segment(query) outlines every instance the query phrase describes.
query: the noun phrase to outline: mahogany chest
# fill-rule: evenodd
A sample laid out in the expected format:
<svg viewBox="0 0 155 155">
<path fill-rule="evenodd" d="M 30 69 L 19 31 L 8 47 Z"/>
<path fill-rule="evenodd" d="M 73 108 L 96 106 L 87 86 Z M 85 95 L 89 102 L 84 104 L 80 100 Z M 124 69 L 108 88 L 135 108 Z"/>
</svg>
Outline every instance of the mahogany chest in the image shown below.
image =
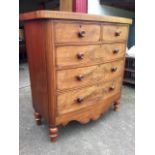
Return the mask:
<svg viewBox="0 0 155 155">
<path fill-rule="evenodd" d="M 26 46 L 28 54 L 28 60 L 30 75 L 32 94 L 33 104 L 35 119 L 39 126 L 41 123 L 41 118 L 45 119 L 49 126 L 49 134 L 51 141 L 55 141 L 58 133 L 57 125 L 65 125 L 71 121 L 75 120 L 84 123 L 97 119 L 113 105 L 115 110 L 117 110 L 120 103 L 122 81 L 124 70 L 125 53 L 128 36 L 128 28 L 132 21 L 131 19 L 115 17 L 110 17 L 75 13 L 52 11 L 34 11 L 36 12 L 25 13 L 20 15 L 20 20 L 24 21 L 24 25 L 26 41 Z"/>
</svg>

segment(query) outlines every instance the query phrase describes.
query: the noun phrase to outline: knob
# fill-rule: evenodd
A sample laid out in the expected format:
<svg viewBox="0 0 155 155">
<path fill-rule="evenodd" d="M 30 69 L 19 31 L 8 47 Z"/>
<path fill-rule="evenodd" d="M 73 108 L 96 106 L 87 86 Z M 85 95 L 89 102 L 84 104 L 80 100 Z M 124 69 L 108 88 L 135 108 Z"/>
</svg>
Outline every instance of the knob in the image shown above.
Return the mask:
<svg viewBox="0 0 155 155">
<path fill-rule="evenodd" d="M 115 88 L 116 87 L 113 86 L 109 87 L 109 91 L 113 91 Z"/>
<path fill-rule="evenodd" d="M 115 34 L 116 37 L 121 35 L 121 31 L 116 31 Z"/>
<path fill-rule="evenodd" d="M 111 72 L 115 72 L 117 69 L 117 67 L 112 67 L 111 70 Z"/>
<path fill-rule="evenodd" d="M 78 36 L 82 38 L 83 37 L 85 36 L 86 32 L 84 30 L 80 30 L 78 33 Z"/>
<path fill-rule="evenodd" d="M 77 75 L 76 78 L 79 82 L 80 81 L 85 77 L 82 75 Z"/>
<path fill-rule="evenodd" d="M 79 97 L 75 100 L 79 103 L 80 103 L 84 100 L 83 97 Z"/>
<path fill-rule="evenodd" d="M 77 56 L 78 59 L 83 59 L 84 58 L 84 54 L 82 53 L 78 53 Z"/>
<path fill-rule="evenodd" d="M 113 54 L 117 54 L 119 51 L 118 47 L 117 49 L 116 47 L 113 51 Z"/>
</svg>

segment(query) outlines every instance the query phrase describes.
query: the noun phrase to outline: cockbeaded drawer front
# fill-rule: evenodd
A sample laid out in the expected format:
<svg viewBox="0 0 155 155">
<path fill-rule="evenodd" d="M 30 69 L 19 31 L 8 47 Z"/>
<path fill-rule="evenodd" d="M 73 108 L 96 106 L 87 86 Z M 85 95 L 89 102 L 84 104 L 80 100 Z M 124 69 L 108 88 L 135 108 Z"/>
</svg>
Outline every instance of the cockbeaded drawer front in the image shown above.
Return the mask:
<svg viewBox="0 0 155 155">
<path fill-rule="evenodd" d="M 125 54 L 125 43 L 113 43 L 115 44 L 110 44 L 94 45 L 76 46 L 60 46 L 56 47 L 56 63 L 57 69 L 60 69 L 64 67 L 78 67 L 86 65 L 95 64 L 108 61 L 115 60 L 119 58 L 122 58 Z"/>
<path fill-rule="evenodd" d="M 123 26 L 117 25 L 104 25 L 102 26 L 103 30 L 103 36 L 102 34 L 103 38 L 103 41 L 113 41 L 111 42 L 117 41 L 115 42 L 122 41 L 126 41 L 128 36 L 128 26 L 122 25 Z"/>
<path fill-rule="evenodd" d="M 69 42 L 95 42 L 99 41 L 100 37 L 100 25 L 96 24 L 84 24 L 77 22 L 63 22 L 61 23 L 55 23 L 55 39 L 57 43 L 59 43 L 64 42 L 62 43 Z"/>
<path fill-rule="evenodd" d="M 68 69 L 57 71 L 57 89 L 60 90 L 70 89 L 74 88 L 78 88 L 82 86 L 89 85 L 99 82 L 106 81 L 113 79 L 121 75 L 123 71 L 123 68 L 124 60 L 120 60 L 118 61 L 112 62 L 104 64 L 101 64 L 93 66 L 80 68 L 72 69 Z"/>
<path fill-rule="evenodd" d="M 74 111 L 78 110 L 85 107 L 92 105 L 95 103 L 100 102 L 104 99 L 120 92 L 121 86 L 121 78 L 117 78 L 119 79 L 116 79 L 106 83 L 102 83 L 94 85 L 90 87 L 87 87 L 82 89 L 71 91 L 66 92 L 61 94 L 58 94 L 57 98 L 58 114 L 59 115 Z"/>
</svg>

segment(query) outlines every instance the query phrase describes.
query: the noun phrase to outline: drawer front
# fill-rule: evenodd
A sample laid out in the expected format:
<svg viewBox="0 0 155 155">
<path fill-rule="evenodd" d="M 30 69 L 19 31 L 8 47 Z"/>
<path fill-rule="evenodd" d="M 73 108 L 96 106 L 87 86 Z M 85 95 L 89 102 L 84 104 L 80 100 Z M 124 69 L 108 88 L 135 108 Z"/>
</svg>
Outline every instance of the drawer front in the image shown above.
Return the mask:
<svg viewBox="0 0 155 155">
<path fill-rule="evenodd" d="M 125 56 L 125 52 L 126 44 L 124 43 L 115 43 L 113 44 L 106 44 L 102 45 L 102 50 L 104 54 L 104 61 L 114 60 L 119 58 L 123 58 Z"/>
<path fill-rule="evenodd" d="M 127 40 L 128 32 L 128 27 L 126 26 L 119 26 L 115 25 L 117 26 L 113 25 L 114 26 L 110 25 L 104 25 L 103 28 L 103 41 L 125 41 Z"/>
<path fill-rule="evenodd" d="M 93 82 L 97 82 L 97 81 L 99 78 L 98 66 L 91 66 L 93 67 L 88 67 L 73 69 L 62 70 L 57 72 L 57 88 L 58 90 L 69 89 L 79 87 L 83 85 L 88 84 Z"/>
<path fill-rule="evenodd" d="M 125 53 L 125 44 L 121 43 L 116 43 L 114 44 L 109 44 L 97 45 L 79 46 L 61 46 L 56 48 L 56 59 L 57 67 L 58 69 L 67 66 L 83 66 L 87 64 L 93 64 L 106 61 L 113 60 L 123 57 Z"/>
<path fill-rule="evenodd" d="M 56 48 L 56 57 L 57 67 L 60 68 L 64 66 L 82 66 L 87 64 L 91 64 L 94 63 L 94 59 L 95 61 L 99 61 L 102 60 L 104 55 L 103 53 L 100 45 L 89 45 L 85 46 L 61 46 Z"/>
<path fill-rule="evenodd" d="M 119 61 L 118 61 L 110 63 L 102 64 L 94 66 L 81 68 L 71 69 L 69 69 L 57 71 L 57 89 L 60 90 L 75 88 L 77 88 L 85 85 L 92 84 L 98 82 L 105 81 L 113 79 L 117 77 L 122 74 L 123 68 L 123 60 Z"/>
<path fill-rule="evenodd" d="M 91 42 L 95 42 L 99 41 L 100 37 L 100 25 L 90 24 L 71 23 L 55 23 L 55 31 L 56 42 L 84 42 L 82 41 Z"/>
<path fill-rule="evenodd" d="M 95 103 L 103 101 L 106 98 L 111 97 L 111 96 L 116 94 L 120 92 L 121 86 L 121 78 L 117 78 L 119 79 L 116 79 L 107 83 L 103 83 L 99 85 L 95 85 L 91 87 L 84 88 L 77 91 L 77 90 L 67 92 L 63 94 L 59 94 L 57 97 L 58 113 L 58 115 L 61 115 L 66 113 L 75 111 L 80 109 L 94 104 Z"/>
<path fill-rule="evenodd" d="M 104 77 L 104 81 L 108 81 L 113 79 L 119 76 L 120 75 L 122 75 L 124 70 L 124 60 L 119 60 L 121 61 L 117 61 L 105 64 L 104 68 L 104 72 L 105 76 Z"/>
</svg>

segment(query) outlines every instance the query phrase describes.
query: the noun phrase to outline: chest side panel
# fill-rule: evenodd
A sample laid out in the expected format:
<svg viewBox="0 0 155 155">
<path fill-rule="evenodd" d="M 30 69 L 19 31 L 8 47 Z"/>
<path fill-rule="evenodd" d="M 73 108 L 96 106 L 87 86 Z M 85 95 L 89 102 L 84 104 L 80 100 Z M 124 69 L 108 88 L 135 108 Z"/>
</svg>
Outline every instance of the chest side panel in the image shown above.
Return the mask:
<svg viewBox="0 0 155 155">
<path fill-rule="evenodd" d="M 46 63 L 45 48 L 46 50 L 45 43 L 46 38 L 45 34 L 46 24 L 44 21 L 28 21 L 30 22 L 26 22 L 24 26 L 26 39 L 26 44 L 28 59 L 29 68 L 31 84 L 31 91 L 32 95 L 33 105 L 35 111 L 40 113 L 46 120 L 48 123 L 48 98 L 47 79 L 47 72 Z"/>
<path fill-rule="evenodd" d="M 55 65 L 55 56 L 54 41 L 53 32 L 54 32 L 52 20 L 37 20 L 33 21 L 25 22 L 26 47 L 27 45 L 28 59 L 30 75 L 31 85 L 33 104 L 34 110 L 42 115 L 48 123 L 49 125 L 54 126 L 55 126 L 55 121 L 56 103 L 56 99 L 55 101 L 56 95 L 56 86 Z"/>
</svg>

